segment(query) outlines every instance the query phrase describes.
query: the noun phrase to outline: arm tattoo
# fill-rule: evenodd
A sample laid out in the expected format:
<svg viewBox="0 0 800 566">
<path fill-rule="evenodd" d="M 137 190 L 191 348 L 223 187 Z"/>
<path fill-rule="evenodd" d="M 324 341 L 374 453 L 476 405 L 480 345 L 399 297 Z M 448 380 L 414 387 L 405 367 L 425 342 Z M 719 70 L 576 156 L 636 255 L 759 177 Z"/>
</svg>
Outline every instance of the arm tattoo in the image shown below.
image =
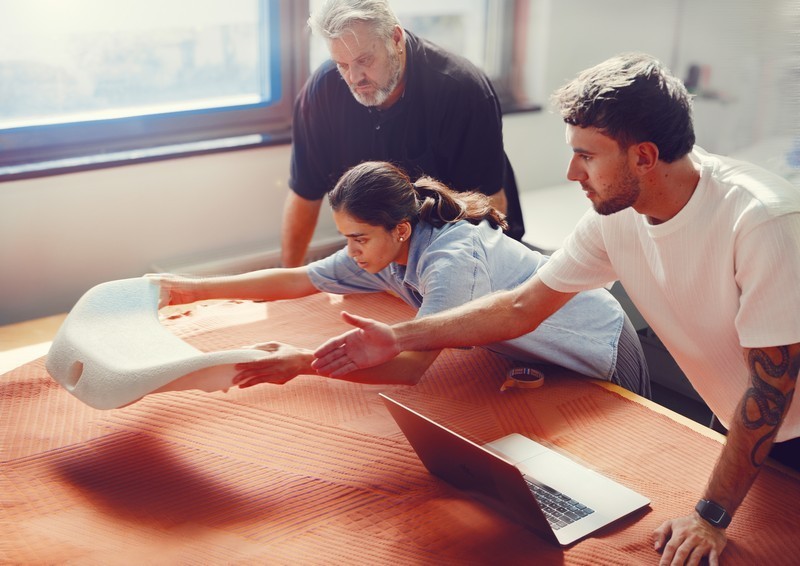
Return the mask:
<svg viewBox="0 0 800 566">
<path fill-rule="evenodd" d="M 741 407 L 741 416 L 744 426 L 752 431 L 765 426 L 769 429 L 756 443 L 750 455 L 751 462 L 754 467 L 760 467 L 768 453 L 759 454 L 761 447 L 775 435 L 784 415 L 786 408 L 792 400 L 794 390 L 794 386 L 785 394 L 759 377 L 757 367 L 761 368 L 764 375 L 770 378 L 779 379 L 789 371 L 789 378 L 793 381 L 797 381 L 797 373 L 800 359 L 791 360 L 787 346 L 777 347 L 781 359 L 776 364 L 763 349 L 753 349 L 749 351 L 748 361 L 753 383 L 745 394 L 744 401 Z M 758 418 L 751 418 L 748 414 L 748 409 L 754 406 L 757 410 Z"/>
</svg>

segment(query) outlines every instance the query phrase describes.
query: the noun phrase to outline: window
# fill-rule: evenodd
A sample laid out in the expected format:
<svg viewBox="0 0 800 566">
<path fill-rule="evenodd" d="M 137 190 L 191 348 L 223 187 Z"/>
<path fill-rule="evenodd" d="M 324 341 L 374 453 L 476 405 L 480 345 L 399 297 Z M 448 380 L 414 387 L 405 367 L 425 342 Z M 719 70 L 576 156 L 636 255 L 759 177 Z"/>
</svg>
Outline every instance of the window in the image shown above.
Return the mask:
<svg viewBox="0 0 800 566">
<path fill-rule="evenodd" d="M 290 138 L 292 102 L 307 74 L 306 57 L 286 56 L 304 52 L 307 3 L 293 0 L 138 0 L 134 2 L 109 2 L 105 0 L 4 0 L 0 20 L 0 175 L 7 179 L 31 173 L 214 149 Z"/>
<path fill-rule="evenodd" d="M 328 57 L 327 47 L 317 38 L 309 45 L 306 21 L 310 10 L 318 6 L 322 0 L 138 0 L 134 2 L 99 0 L 2 0 L 0 7 L 0 181 L 122 163 L 290 140 L 292 104 L 308 74 L 309 62 L 315 67 Z M 393 6 L 404 26 L 456 53 L 463 54 L 488 73 L 506 112 L 531 108 L 521 78 L 526 48 L 529 0 L 393 0 Z"/>
</svg>

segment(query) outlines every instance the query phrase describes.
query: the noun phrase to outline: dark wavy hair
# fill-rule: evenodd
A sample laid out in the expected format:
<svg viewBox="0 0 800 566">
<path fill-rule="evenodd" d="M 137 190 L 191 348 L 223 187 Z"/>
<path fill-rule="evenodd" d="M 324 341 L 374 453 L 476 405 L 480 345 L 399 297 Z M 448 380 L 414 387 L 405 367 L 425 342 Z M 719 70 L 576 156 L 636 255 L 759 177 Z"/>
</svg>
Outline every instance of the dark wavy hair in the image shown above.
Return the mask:
<svg viewBox="0 0 800 566">
<path fill-rule="evenodd" d="M 624 149 L 635 143 L 652 142 L 658 147 L 660 159 L 670 164 L 690 152 L 695 142 L 691 111 L 691 98 L 682 82 L 671 74 L 658 60 L 646 54 L 628 53 L 619 55 L 582 72 L 573 80 L 554 92 L 551 99 L 566 123 L 584 128 L 591 127 L 597 128 L 613 139 Z"/>
<path fill-rule="evenodd" d="M 423 176 L 413 183 L 403 170 L 388 162 L 367 161 L 355 166 L 345 172 L 328 195 L 330 206 L 335 212 L 345 212 L 365 223 L 391 230 L 404 221 L 408 221 L 414 226 L 421 220 L 438 227 L 464 219 L 475 225 L 486 219 L 495 228 L 507 229 L 507 223 L 503 214 L 491 206 L 488 196 L 477 192 L 456 192 L 431 177 Z"/>
</svg>

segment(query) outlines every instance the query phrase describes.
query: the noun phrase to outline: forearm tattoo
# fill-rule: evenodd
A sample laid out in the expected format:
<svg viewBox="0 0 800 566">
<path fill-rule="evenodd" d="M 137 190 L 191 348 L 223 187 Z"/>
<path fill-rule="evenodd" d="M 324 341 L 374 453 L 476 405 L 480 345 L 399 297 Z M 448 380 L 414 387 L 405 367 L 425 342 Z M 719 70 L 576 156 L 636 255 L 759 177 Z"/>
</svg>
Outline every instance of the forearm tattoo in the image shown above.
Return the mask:
<svg viewBox="0 0 800 566">
<path fill-rule="evenodd" d="M 788 373 L 789 379 L 796 383 L 798 371 L 800 367 L 800 356 L 792 360 L 787 346 L 775 348 L 781 356 L 776 364 L 769 355 L 762 349 L 750 349 L 748 357 L 748 363 L 752 378 L 753 384 L 745 394 L 744 402 L 741 407 L 741 416 L 744 426 L 752 431 L 767 426 L 767 432 L 756 442 L 750 455 L 751 462 L 754 467 L 760 467 L 767 456 L 769 451 L 761 451 L 761 447 L 774 437 L 785 413 L 786 408 L 791 402 L 794 392 L 794 385 L 785 393 L 770 384 L 759 376 L 758 367 L 767 378 L 780 379 Z M 751 419 L 752 409 L 756 409 L 756 417 Z"/>
</svg>

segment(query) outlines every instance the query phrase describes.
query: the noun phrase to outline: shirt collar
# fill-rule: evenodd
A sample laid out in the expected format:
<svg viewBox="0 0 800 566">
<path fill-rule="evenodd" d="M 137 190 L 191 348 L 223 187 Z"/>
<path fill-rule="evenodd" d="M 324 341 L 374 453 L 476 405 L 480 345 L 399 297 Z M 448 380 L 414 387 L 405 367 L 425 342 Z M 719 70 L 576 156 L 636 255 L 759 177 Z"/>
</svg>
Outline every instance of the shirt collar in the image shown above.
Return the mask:
<svg viewBox="0 0 800 566">
<path fill-rule="evenodd" d="M 426 250 L 430 245 L 435 235 L 435 230 L 434 226 L 424 221 L 419 221 L 413 228 L 411 237 L 409 241 L 409 250 L 407 264 L 403 265 L 395 263 L 391 263 L 389 267 L 393 277 L 405 284 L 417 289 L 419 285 L 418 272 L 418 266 Z"/>
</svg>

